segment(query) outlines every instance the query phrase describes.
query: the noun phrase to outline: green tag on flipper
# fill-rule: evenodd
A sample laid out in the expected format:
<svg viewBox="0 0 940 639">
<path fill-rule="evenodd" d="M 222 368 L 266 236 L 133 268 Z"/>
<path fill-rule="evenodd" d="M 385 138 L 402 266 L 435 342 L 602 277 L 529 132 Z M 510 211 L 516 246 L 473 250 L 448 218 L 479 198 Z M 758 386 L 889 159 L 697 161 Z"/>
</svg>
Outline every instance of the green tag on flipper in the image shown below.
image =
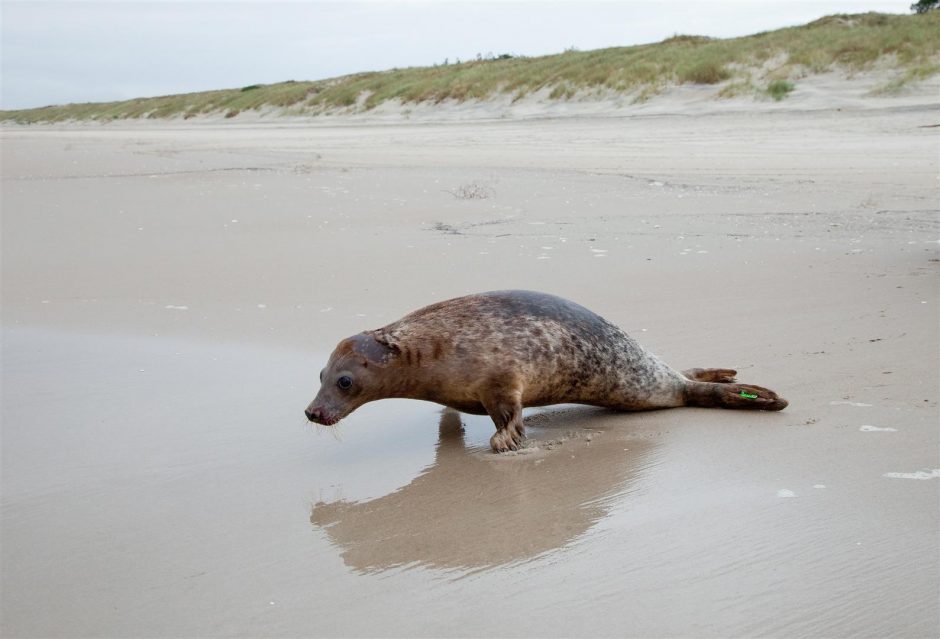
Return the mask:
<svg viewBox="0 0 940 639">
<path fill-rule="evenodd" d="M 758 394 L 750 394 L 744 391 L 741 391 L 739 396 L 750 399 L 754 399 L 758 398 Z"/>
</svg>

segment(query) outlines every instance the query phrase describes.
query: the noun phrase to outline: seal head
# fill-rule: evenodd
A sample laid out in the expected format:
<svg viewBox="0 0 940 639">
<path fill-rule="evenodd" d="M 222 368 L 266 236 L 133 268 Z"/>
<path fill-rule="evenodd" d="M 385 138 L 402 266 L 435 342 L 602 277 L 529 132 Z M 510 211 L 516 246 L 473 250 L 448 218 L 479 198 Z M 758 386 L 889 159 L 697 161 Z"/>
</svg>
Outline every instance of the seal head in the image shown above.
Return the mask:
<svg viewBox="0 0 940 639">
<path fill-rule="evenodd" d="M 335 424 L 363 404 L 388 396 L 388 384 L 383 379 L 390 360 L 395 355 L 395 349 L 381 339 L 375 332 L 359 334 L 343 340 L 337 345 L 326 366 L 320 373 L 321 388 L 315 398 L 306 409 L 305 414 L 310 421 L 325 425 Z"/>
</svg>

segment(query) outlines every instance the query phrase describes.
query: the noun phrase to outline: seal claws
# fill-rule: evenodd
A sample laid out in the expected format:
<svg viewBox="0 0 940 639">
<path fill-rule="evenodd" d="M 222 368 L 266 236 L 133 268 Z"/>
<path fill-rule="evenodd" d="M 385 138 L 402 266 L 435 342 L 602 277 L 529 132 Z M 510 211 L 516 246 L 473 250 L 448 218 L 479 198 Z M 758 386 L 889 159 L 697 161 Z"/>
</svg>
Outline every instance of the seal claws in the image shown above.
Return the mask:
<svg viewBox="0 0 940 639">
<path fill-rule="evenodd" d="M 518 429 L 508 426 L 500 429 L 491 437 L 490 442 L 491 447 L 495 452 L 502 453 L 512 451 L 516 451 L 522 448 L 523 435 Z"/>
</svg>

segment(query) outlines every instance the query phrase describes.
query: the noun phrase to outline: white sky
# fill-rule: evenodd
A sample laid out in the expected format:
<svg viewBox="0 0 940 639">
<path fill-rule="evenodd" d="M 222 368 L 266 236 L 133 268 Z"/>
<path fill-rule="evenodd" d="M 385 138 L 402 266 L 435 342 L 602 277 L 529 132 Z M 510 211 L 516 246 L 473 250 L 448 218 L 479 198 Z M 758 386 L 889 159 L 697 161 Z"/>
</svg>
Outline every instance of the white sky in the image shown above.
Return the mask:
<svg viewBox="0 0 940 639">
<path fill-rule="evenodd" d="M 581 50 L 654 42 L 677 33 L 729 37 L 804 23 L 828 14 L 873 11 L 908 13 L 912 0 L 733 0 L 507 1 L 393 0 L 376 2 L 340 1 L 253 2 L 236 0 L 203 2 L 122 0 L 109 2 L 17 0 L 0 2 L 2 30 L 2 80 L 0 84 L 0 108 L 13 109 L 71 102 L 103 101 L 294 80 L 315 80 L 356 72 L 466 60 L 487 52 L 535 55 L 560 52 L 572 46 Z"/>
</svg>

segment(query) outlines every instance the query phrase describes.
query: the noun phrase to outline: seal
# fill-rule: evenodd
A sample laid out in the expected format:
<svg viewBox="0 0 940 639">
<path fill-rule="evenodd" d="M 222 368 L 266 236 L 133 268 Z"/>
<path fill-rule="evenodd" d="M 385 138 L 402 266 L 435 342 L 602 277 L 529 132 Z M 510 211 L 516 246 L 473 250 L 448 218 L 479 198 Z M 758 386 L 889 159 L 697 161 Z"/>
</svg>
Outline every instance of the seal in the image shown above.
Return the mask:
<svg viewBox="0 0 940 639">
<path fill-rule="evenodd" d="M 494 291 L 451 299 L 424 307 L 382 328 L 363 332 L 340 341 L 320 375 L 321 388 L 304 413 L 310 421 L 331 426 L 365 403 L 386 398 L 406 398 L 430 401 L 470 414 L 489 414 L 497 428 L 489 443 L 494 451 L 517 450 L 524 438 L 522 408 L 562 403 L 586 404 L 626 411 L 635 411 L 690 406 L 778 411 L 789 404 L 770 389 L 735 382 L 736 370 L 694 368 L 678 373 L 642 347 L 620 328 L 578 304 L 552 295 L 529 291 Z"/>
</svg>

